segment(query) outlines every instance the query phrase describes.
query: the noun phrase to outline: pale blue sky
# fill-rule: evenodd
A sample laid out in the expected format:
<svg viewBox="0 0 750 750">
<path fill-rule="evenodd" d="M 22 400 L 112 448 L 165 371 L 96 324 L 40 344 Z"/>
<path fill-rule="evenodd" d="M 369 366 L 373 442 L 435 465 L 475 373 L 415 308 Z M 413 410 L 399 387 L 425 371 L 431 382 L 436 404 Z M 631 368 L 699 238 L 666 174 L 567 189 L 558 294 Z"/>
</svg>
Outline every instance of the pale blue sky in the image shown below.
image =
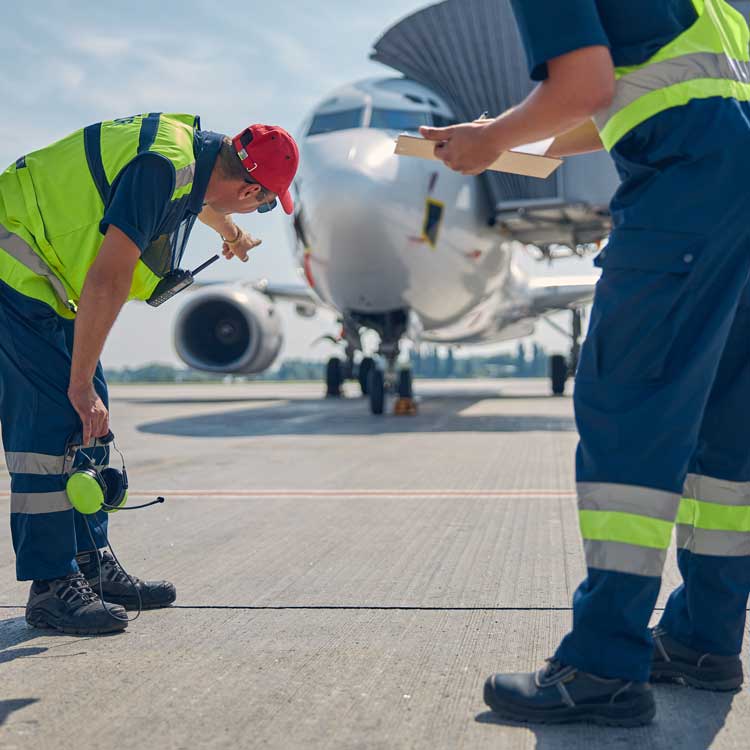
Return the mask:
<svg viewBox="0 0 750 750">
<path fill-rule="evenodd" d="M 9 0 L 3 4 L 3 23 L 0 29 L 0 95 L 4 111 L 0 126 L 0 169 L 24 153 L 40 147 L 88 123 L 148 111 L 199 113 L 204 128 L 233 134 L 252 121 L 279 124 L 294 132 L 306 113 L 333 88 L 356 79 L 390 73 L 367 58 L 373 42 L 395 21 L 429 3 L 406 0 L 381 0 L 366 7 L 345 0 L 221 3 L 130 0 L 126 3 L 73 0 Z M 170 339 L 171 323 L 177 304 L 169 304 L 157 311 L 135 303 L 125 307 L 103 356 L 106 366 L 136 365 L 148 361 L 176 362 Z M 267 216 L 253 215 L 238 222 L 265 241 L 248 264 L 222 263 L 206 274 L 207 278 L 271 278 L 279 282 L 296 279 L 281 210 Z M 285 309 L 286 356 L 324 357 L 331 349 L 310 344 L 316 337 L 336 330 L 332 316 L 324 314 L 312 321 L 302 321 Z M 193 234 L 188 252 L 188 264 L 196 264 L 218 248 L 212 232 L 199 226 Z M 541 340 L 551 346 L 562 341 L 545 334 Z M 590 262 L 569 272 L 578 273 L 590 270 Z"/>
</svg>

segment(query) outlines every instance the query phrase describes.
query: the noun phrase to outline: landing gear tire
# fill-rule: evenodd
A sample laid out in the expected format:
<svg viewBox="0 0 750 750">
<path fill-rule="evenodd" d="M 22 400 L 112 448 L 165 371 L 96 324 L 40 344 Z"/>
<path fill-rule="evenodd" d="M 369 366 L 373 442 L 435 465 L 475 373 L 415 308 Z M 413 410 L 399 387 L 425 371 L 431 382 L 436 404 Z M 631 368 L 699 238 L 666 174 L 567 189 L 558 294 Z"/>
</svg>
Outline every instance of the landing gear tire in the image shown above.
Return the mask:
<svg viewBox="0 0 750 750">
<path fill-rule="evenodd" d="M 326 371 L 326 398 L 338 398 L 342 396 L 341 386 L 343 382 L 342 363 L 340 359 L 334 357 L 328 360 Z"/>
<path fill-rule="evenodd" d="M 385 400 L 385 380 L 383 371 L 374 366 L 369 373 L 368 386 L 368 392 L 370 403 L 370 408 L 373 415 L 382 415 L 384 410 Z"/>
<path fill-rule="evenodd" d="M 358 374 L 358 378 L 361 390 L 363 396 L 367 396 L 369 393 L 369 377 L 375 365 L 374 360 L 370 357 L 365 357 L 359 365 Z"/>
<path fill-rule="evenodd" d="M 413 395 L 413 385 L 412 372 L 408 369 L 400 371 L 398 379 L 398 399 L 395 405 L 394 414 L 397 416 L 415 416 L 417 413 L 417 407 Z"/>
<path fill-rule="evenodd" d="M 412 375 L 411 371 L 406 369 L 399 372 L 398 389 L 398 394 L 399 398 L 413 398 L 413 388 Z"/>
<path fill-rule="evenodd" d="M 568 364 L 564 355 L 554 355 L 550 357 L 550 375 L 553 395 L 560 396 L 564 394 L 566 382 L 568 377 Z"/>
</svg>

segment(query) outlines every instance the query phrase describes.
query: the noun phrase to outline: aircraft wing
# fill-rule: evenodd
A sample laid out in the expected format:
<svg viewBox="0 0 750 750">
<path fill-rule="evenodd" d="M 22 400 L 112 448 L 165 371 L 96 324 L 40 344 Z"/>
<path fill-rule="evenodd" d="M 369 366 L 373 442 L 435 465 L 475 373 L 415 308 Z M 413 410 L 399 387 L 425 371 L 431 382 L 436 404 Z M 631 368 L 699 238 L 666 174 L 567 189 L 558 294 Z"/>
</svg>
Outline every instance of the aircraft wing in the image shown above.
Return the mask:
<svg viewBox="0 0 750 750">
<path fill-rule="evenodd" d="M 274 301 L 280 300 L 302 305 L 321 306 L 320 302 L 310 288 L 302 284 L 281 284 L 269 282 L 266 278 L 248 284 L 255 290 Z M 243 286 L 247 284 L 233 280 L 215 280 L 211 281 L 197 281 L 189 288 L 193 291 L 209 287 L 238 285 Z"/>
<path fill-rule="evenodd" d="M 281 300 L 304 305 L 319 306 L 320 302 L 316 296 L 309 287 L 303 284 L 285 284 L 273 283 L 266 279 L 251 284 L 254 289 L 273 300 Z"/>
<path fill-rule="evenodd" d="M 313 317 L 319 307 L 323 306 L 322 302 L 309 287 L 303 284 L 273 283 L 266 279 L 253 282 L 219 281 L 195 282 L 190 288 L 191 292 L 208 287 L 215 287 L 248 286 L 269 299 L 273 302 L 284 301 L 295 305 L 296 311 L 301 317 Z"/>
<path fill-rule="evenodd" d="M 593 300 L 595 286 L 599 276 L 586 276 L 543 277 L 530 280 L 529 287 L 532 296 L 531 307 L 536 316 L 559 310 L 571 309 L 589 303 Z"/>
<path fill-rule="evenodd" d="M 307 318 L 314 317 L 317 311 L 323 304 L 309 286 L 303 284 L 273 283 L 266 279 L 251 284 L 253 289 L 269 298 L 272 302 L 285 301 L 293 304 L 298 315 Z"/>
</svg>

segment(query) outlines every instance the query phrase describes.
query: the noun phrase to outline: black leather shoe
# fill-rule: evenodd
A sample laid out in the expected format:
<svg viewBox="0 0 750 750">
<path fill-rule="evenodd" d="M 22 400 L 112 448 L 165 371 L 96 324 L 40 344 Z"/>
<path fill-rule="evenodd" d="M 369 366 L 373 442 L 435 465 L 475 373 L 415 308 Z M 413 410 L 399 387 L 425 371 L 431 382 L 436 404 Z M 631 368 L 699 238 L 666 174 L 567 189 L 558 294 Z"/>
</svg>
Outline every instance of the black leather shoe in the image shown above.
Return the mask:
<svg viewBox="0 0 750 750">
<path fill-rule="evenodd" d="M 172 583 L 165 581 L 144 581 L 132 575 L 128 576 L 111 553 L 105 550 L 99 552 L 101 567 L 101 587 L 105 601 L 120 605 L 129 610 L 138 609 L 140 596 L 140 607 L 145 610 L 170 606 L 176 600 L 176 590 Z M 99 591 L 100 574 L 95 551 L 77 554 L 76 559 L 83 574 L 94 591 Z"/>
<path fill-rule="evenodd" d="M 706 653 L 686 647 L 674 639 L 664 630 L 657 627 L 651 631 L 655 646 L 651 670 L 651 681 L 677 683 L 700 689 L 715 691 L 733 691 L 739 689 L 743 682 L 743 668 L 740 656 L 723 656 Z"/>
<path fill-rule="evenodd" d="M 549 659 L 547 667 L 530 674 L 495 674 L 485 682 L 484 701 L 498 716 L 511 721 L 550 724 L 585 722 L 609 726 L 634 727 L 650 723 L 655 716 L 655 702 L 649 685 L 617 679 L 608 679 L 582 672 Z"/>
<path fill-rule="evenodd" d="M 64 633 L 83 635 L 95 635 L 121 631 L 127 627 L 127 615 L 123 607 L 108 605 L 106 609 L 100 598 L 91 588 L 82 574 L 78 572 L 64 578 L 46 581 L 33 581 L 31 588 L 25 614 L 26 622 L 33 627 L 58 630 Z"/>
</svg>

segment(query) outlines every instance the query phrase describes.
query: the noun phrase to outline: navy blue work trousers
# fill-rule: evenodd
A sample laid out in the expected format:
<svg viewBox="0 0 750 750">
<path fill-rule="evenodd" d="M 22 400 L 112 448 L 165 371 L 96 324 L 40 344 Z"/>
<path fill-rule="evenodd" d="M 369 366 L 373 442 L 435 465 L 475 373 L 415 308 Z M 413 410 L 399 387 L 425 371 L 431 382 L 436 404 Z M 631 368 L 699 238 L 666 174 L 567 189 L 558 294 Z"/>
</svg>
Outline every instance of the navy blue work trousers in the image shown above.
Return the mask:
<svg viewBox="0 0 750 750">
<path fill-rule="evenodd" d="M 675 527 L 682 586 L 672 593 L 660 623 L 675 639 L 702 652 L 729 655 L 740 653 L 750 581 L 750 213 L 750 106 L 728 99 L 695 101 L 653 118 L 617 144 L 614 154 L 623 182 L 611 206 L 615 224 L 610 241 L 596 262 L 602 269 L 576 379 L 574 402 L 580 441 L 577 453 L 579 509 L 589 575 L 575 593 L 573 627 L 555 655 L 562 661 L 599 676 L 647 681 L 653 645 L 648 628 L 660 589 L 662 568 Z"/>
<path fill-rule="evenodd" d="M 0 280 L 0 423 L 6 460 L 11 479 L 11 526 L 18 580 L 43 580 L 61 577 L 78 570 L 75 554 L 106 545 L 107 513 L 100 512 L 86 521 L 69 503 L 66 493 L 65 453 L 69 440 L 81 430 L 81 422 L 67 397 L 75 323 L 57 315 L 47 304 L 22 295 Z M 102 468 L 108 464 L 108 448 L 96 448 L 87 451 L 94 463 Z M 95 388 L 104 402 L 108 404 L 107 387 L 100 364 L 95 375 Z"/>
</svg>

